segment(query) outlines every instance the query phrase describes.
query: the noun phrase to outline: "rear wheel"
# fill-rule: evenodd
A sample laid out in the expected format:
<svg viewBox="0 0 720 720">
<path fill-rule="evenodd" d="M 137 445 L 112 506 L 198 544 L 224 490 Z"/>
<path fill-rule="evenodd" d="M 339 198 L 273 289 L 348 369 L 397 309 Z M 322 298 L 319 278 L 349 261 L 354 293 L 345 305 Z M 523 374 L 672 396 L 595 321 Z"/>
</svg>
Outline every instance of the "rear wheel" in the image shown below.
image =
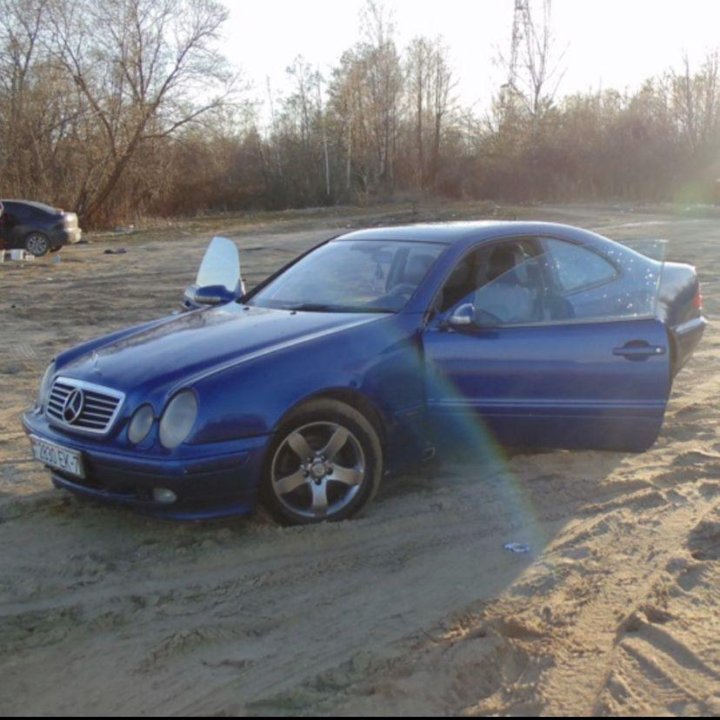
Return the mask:
<svg viewBox="0 0 720 720">
<path fill-rule="evenodd" d="M 47 254 L 50 249 L 50 243 L 48 237 L 42 232 L 35 231 L 28 233 L 25 237 L 25 249 L 33 255 L 39 257 Z"/>
<path fill-rule="evenodd" d="M 346 519 L 356 514 L 371 500 L 378 488 L 382 473 L 382 448 L 377 433 L 369 421 L 358 411 L 343 403 L 332 399 L 321 399 L 308 403 L 292 413 L 277 432 L 266 459 L 261 487 L 261 498 L 264 505 L 275 518 L 286 524 L 305 524 Z"/>
</svg>

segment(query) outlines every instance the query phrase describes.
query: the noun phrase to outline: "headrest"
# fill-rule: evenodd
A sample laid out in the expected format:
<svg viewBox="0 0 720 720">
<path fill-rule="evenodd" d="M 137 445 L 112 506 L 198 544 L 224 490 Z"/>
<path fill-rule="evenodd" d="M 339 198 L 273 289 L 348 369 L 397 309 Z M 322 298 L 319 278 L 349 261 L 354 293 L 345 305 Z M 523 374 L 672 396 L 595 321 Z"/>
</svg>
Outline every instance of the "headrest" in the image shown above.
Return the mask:
<svg viewBox="0 0 720 720">
<path fill-rule="evenodd" d="M 515 253 L 512 247 L 505 246 L 501 246 L 494 249 L 490 257 L 488 277 L 490 281 L 494 280 L 508 272 L 515 266 Z"/>
</svg>

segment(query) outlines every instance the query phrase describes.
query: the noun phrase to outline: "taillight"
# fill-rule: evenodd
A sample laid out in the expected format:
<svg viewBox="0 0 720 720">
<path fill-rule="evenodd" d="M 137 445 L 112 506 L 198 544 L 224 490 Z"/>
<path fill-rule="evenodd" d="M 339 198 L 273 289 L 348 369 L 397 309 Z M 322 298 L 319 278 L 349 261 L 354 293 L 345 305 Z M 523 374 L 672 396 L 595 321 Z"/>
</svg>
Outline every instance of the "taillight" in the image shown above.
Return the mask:
<svg viewBox="0 0 720 720">
<path fill-rule="evenodd" d="M 693 307 L 698 310 L 703 310 L 703 300 L 699 285 L 693 300 Z"/>
</svg>

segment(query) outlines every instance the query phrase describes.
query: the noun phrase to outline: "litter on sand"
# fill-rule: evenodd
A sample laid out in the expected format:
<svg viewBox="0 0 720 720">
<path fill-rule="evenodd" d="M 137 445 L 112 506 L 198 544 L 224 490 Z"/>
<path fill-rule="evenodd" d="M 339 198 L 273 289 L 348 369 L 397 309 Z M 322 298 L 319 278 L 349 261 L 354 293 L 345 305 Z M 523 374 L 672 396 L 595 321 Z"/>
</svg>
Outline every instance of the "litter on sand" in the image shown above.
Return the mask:
<svg viewBox="0 0 720 720">
<path fill-rule="evenodd" d="M 507 543 L 506 543 L 503 548 L 511 552 L 522 554 L 530 552 L 530 546 L 526 544 L 518 543 Z"/>
</svg>

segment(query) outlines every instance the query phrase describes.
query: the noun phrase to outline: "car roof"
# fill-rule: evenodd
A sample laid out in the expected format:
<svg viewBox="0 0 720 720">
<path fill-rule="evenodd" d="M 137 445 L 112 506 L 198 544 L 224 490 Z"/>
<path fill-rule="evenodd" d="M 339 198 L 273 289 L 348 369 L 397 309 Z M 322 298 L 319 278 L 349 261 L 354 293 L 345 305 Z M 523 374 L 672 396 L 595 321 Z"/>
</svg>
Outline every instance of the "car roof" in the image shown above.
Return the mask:
<svg viewBox="0 0 720 720">
<path fill-rule="evenodd" d="M 40 202 L 34 201 L 11 199 L 0 199 L 0 202 L 5 206 L 19 205 L 28 206 L 34 209 L 53 214 L 59 212 L 58 208 Z"/>
<path fill-rule="evenodd" d="M 372 228 L 350 232 L 336 237 L 335 240 L 374 240 L 437 243 L 451 245 L 496 238 L 500 235 L 553 235 L 564 237 L 581 235 L 583 239 L 600 238 L 596 234 L 576 227 L 555 223 L 532 221 L 513 221 L 485 220 L 477 221 L 421 224 Z"/>
</svg>

